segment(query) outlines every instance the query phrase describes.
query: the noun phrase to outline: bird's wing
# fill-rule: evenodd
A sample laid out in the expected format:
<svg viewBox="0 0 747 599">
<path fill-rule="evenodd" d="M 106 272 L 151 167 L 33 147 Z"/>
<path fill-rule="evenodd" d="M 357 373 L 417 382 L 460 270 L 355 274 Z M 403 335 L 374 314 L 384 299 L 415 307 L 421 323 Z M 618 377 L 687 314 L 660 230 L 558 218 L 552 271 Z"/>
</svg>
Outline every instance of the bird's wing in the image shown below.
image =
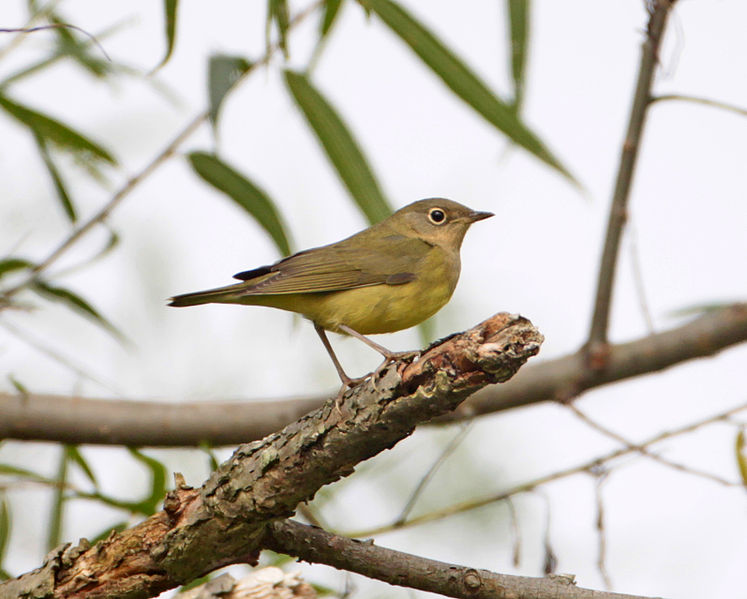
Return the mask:
<svg viewBox="0 0 747 599">
<path fill-rule="evenodd" d="M 415 279 L 414 268 L 426 255 L 431 246 L 422 240 L 398 235 L 393 235 L 379 241 L 377 250 L 352 246 L 344 242 L 300 252 L 269 267 L 264 267 L 236 275 L 235 277 L 247 281 L 241 295 L 263 295 L 328 292 L 382 284 L 393 285 L 405 284 Z"/>
</svg>

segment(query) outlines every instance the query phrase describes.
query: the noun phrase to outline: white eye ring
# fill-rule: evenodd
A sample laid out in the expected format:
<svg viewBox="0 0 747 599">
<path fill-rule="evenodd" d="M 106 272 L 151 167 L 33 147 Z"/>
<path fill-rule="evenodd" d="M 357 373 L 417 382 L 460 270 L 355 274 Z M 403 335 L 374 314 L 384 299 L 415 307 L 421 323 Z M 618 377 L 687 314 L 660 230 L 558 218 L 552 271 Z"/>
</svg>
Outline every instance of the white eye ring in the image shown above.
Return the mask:
<svg viewBox="0 0 747 599">
<path fill-rule="evenodd" d="M 431 209 L 428 214 L 429 221 L 436 225 L 443 225 L 446 221 L 446 214 L 444 210 L 436 207 Z"/>
</svg>

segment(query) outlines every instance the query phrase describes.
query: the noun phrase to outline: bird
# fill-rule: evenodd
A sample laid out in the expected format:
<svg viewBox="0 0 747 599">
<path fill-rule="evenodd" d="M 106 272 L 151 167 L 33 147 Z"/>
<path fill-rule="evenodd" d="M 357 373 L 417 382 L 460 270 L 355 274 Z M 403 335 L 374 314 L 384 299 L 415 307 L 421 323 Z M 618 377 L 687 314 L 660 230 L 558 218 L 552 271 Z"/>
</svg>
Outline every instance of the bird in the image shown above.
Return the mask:
<svg viewBox="0 0 747 599">
<path fill-rule="evenodd" d="M 182 307 L 213 303 L 267 306 L 297 313 L 311 321 L 333 363 L 342 383 L 338 397 L 370 376 L 351 378 L 345 373 L 326 335 L 330 331 L 358 338 L 383 356 L 385 360 L 375 373 L 396 359 L 416 356 L 419 352 L 393 352 L 365 336 L 403 330 L 419 324 L 437 312 L 449 301 L 456 287 L 461 269 L 460 250 L 466 232 L 473 223 L 491 217 L 494 213 L 477 211 L 445 198 L 430 198 L 410 203 L 378 223 L 338 242 L 298 252 L 273 264 L 237 273 L 233 277 L 243 282 L 207 290 L 170 297 L 170 306 Z"/>
</svg>

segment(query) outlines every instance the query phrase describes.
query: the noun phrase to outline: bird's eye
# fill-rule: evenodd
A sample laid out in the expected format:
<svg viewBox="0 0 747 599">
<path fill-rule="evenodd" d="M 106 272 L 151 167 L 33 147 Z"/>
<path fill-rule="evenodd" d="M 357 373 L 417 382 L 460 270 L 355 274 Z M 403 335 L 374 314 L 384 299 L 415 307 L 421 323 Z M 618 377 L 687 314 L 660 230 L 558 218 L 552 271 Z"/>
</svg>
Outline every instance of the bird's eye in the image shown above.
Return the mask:
<svg viewBox="0 0 747 599">
<path fill-rule="evenodd" d="M 429 211 L 428 216 L 430 221 L 434 224 L 439 225 L 444 223 L 446 219 L 446 214 L 442 209 L 438 208 L 434 208 Z"/>
</svg>

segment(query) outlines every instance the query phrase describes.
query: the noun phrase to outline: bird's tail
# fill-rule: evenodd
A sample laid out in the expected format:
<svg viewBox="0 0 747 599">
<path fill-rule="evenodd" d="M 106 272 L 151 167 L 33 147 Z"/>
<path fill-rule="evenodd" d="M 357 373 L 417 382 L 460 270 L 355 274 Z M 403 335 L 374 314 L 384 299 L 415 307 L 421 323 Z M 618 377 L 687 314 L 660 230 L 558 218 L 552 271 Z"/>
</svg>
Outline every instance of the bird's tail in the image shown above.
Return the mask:
<svg viewBox="0 0 747 599">
<path fill-rule="evenodd" d="M 178 307 L 183 307 L 211 303 L 235 303 L 237 299 L 237 292 L 247 287 L 244 282 L 239 284 L 197 292 L 178 295 L 170 298 L 169 306 Z"/>
</svg>

